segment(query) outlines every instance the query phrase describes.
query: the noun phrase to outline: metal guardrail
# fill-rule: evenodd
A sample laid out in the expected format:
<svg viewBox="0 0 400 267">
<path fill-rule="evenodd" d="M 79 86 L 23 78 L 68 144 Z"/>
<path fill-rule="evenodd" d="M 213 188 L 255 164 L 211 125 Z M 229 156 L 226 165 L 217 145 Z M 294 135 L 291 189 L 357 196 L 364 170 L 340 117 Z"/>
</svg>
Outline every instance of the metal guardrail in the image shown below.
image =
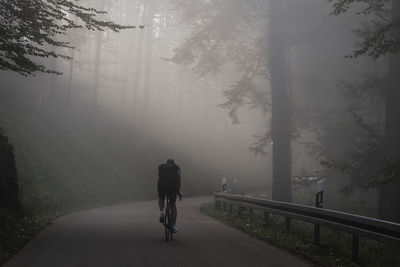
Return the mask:
<svg viewBox="0 0 400 267">
<path fill-rule="evenodd" d="M 320 226 L 325 226 L 347 232 L 352 234 L 352 255 L 353 261 L 358 261 L 359 241 L 360 236 L 396 245 L 400 245 L 400 224 L 362 216 L 309 206 L 263 199 L 251 197 L 227 194 L 223 193 L 214 193 L 217 208 L 221 209 L 221 202 L 224 203 L 224 210 L 227 203 L 229 206 L 229 211 L 233 211 L 233 204 L 238 207 L 239 216 L 241 216 L 243 208 L 248 208 L 261 210 L 267 213 L 279 215 L 286 217 L 286 229 L 290 232 L 290 223 L 291 219 L 299 220 L 315 224 L 314 231 L 314 242 L 319 245 Z"/>
</svg>

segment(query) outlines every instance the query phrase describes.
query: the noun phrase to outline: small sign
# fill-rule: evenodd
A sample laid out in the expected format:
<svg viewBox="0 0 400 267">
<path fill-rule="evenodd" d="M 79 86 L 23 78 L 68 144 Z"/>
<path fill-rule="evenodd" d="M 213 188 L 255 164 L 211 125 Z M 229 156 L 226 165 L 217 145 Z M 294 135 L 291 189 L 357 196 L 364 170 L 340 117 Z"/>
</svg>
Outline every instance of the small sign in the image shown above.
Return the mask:
<svg viewBox="0 0 400 267">
<path fill-rule="evenodd" d="M 316 207 L 323 208 L 323 204 L 324 188 L 324 184 L 325 180 L 320 180 L 322 181 L 317 182 L 316 187 Z"/>
<path fill-rule="evenodd" d="M 316 193 L 318 193 L 324 191 L 324 184 L 325 180 L 321 180 L 317 182 L 316 187 Z"/>
</svg>

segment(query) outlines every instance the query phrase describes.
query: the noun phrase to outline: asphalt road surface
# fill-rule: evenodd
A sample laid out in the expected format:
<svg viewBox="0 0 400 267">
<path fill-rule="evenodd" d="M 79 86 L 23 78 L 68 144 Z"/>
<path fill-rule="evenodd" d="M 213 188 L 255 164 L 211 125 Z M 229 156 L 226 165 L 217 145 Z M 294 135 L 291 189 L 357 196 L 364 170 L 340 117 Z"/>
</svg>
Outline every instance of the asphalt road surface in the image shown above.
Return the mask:
<svg viewBox="0 0 400 267">
<path fill-rule="evenodd" d="M 231 266 L 311 266 L 307 262 L 283 250 L 251 237 L 199 213 L 200 204 L 209 201 L 210 197 L 204 198 L 187 198 L 178 204 L 178 222 L 179 232 L 175 235 L 173 241 L 167 243 L 164 238 L 164 229 L 158 221 L 157 201 L 151 201 L 121 204 L 77 212 L 58 218 L 55 222 L 40 233 L 9 261 L 4 266 L 9 267 L 48 267 L 79 266 L 86 267 L 117 266 Z"/>
</svg>

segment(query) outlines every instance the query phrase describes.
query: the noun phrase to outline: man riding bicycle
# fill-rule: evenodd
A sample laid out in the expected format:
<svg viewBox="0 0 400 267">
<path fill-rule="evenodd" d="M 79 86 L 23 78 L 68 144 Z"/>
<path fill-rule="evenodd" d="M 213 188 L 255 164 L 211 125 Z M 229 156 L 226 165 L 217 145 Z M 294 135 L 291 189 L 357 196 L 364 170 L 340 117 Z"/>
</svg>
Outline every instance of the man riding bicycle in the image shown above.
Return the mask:
<svg viewBox="0 0 400 267">
<path fill-rule="evenodd" d="M 158 168 L 158 175 L 159 177 L 157 185 L 158 191 L 159 200 L 160 216 L 160 222 L 163 223 L 164 221 L 164 216 L 165 196 L 168 196 L 170 200 L 172 211 L 172 229 L 175 234 L 178 230 L 176 226 L 177 214 L 176 203 L 176 197 L 178 194 L 181 195 L 180 191 L 181 181 L 181 171 L 179 166 L 175 164 L 174 159 L 168 159 L 166 163 L 161 164 Z"/>
</svg>

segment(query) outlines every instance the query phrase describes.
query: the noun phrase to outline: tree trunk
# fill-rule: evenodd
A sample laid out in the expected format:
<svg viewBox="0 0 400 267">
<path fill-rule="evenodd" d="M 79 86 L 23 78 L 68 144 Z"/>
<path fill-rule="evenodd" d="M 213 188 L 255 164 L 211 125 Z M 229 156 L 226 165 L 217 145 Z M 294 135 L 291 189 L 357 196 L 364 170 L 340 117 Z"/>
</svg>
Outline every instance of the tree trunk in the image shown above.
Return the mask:
<svg viewBox="0 0 400 267">
<path fill-rule="evenodd" d="M 94 81 L 92 99 L 92 104 L 93 114 L 95 114 L 97 109 L 98 101 L 98 93 L 100 81 L 100 76 L 101 58 L 102 54 L 103 36 L 103 32 L 99 30 L 96 34 L 95 54 L 94 71 Z M 104 0 L 101 0 L 99 9 L 104 11 Z"/>
<path fill-rule="evenodd" d="M 179 66 L 177 70 L 178 82 L 177 86 L 178 91 L 177 118 L 177 124 L 176 143 L 176 147 L 179 149 L 182 145 L 182 123 L 183 103 L 183 90 L 184 82 L 183 71 L 181 67 Z"/>
<path fill-rule="evenodd" d="M 135 36 L 137 32 L 133 31 L 132 30 L 132 35 L 129 41 L 128 54 L 126 60 L 126 66 L 124 71 L 123 82 L 123 87 L 121 91 L 120 109 L 121 115 L 123 115 L 126 109 L 126 96 L 128 84 L 127 83 L 128 75 L 131 69 L 130 69 L 132 54 L 133 56 Z M 140 5 L 137 9 L 137 25 L 141 24 L 140 23 L 141 15 L 141 10 Z M 141 56 L 137 54 L 136 54 L 134 55 Z M 138 60 L 137 58 L 136 61 Z"/>
<path fill-rule="evenodd" d="M 101 63 L 102 47 L 102 32 L 97 32 L 96 35 L 96 45 L 95 52 L 94 73 L 94 81 L 92 99 L 92 104 L 93 112 L 95 113 L 97 108 L 98 102 L 98 93 L 100 81 L 100 67 Z"/>
<path fill-rule="evenodd" d="M 143 56 L 144 34 L 144 30 L 140 30 L 140 32 L 137 38 L 136 43 L 136 55 L 137 55 L 134 73 L 133 84 L 134 82 L 133 89 L 133 98 L 132 117 L 135 123 L 138 119 L 138 113 L 137 115 L 138 109 L 137 107 L 138 103 L 138 93 L 140 88 L 140 84 L 142 73 L 142 67 L 143 63 L 142 60 Z M 139 8 L 138 17 L 140 17 L 141 24 L 144 24 L 144 18 L 146 10 L 145 6 L 140 15 L 139 16 L 140 10 Z"/>
<path fill-rule="evenodd" d="M 121 91 L 120 107 L 120 111 L 121 115 L 123 115 L 125 110 L 126 98 L 127 83 L 128 75 L 130 69 L 131 59 L 133 47 L 133 42 L 132 40 L 129 42 L 130 44 L 126 61 L 126 66 L 124 71 L 123 82 L 123 87 Z"/>
<path fill-rule="evenodd" d="M 384 147 L 386 159 L 396 158 L 400 157 L 400 90 L 399 86 L 400 86 L 400 54 L 392 54 L 389 59 L 389 67 L 386 109 L 386 117 L 384 143 Z M 400 177 L 395 177 L 395 179 L 385 184 L 379 185 L 378 214 L 379 219 L 400 222 Z M 392 9 L 394 12 L 393 16 L 398 18 L 400 11 L 400 0 L 392 0 Z"/>
<path fill-rule="evenodd" d="M 74 59 L 73 59 L 75 55 L 75 49 L 72 49 L 72 55 L 71 53 L 72 60 L 70 61 L 69 68 L 68 80 L 67 95 L 67 108 L 70 108 L 71 104 L 71 98 L 72 84 L 74 68 Z"/>
<path fill-rule="evenodd" d="M 153 43 L 153 28 L 149 27 L 146 32 L 146 36 L 145 40 L 146 46 L 145 62 L 143 86 L 143 110 L 141 127 L 142 137 L 145 143 L 148 135 L 148 124 L 150 117 L 149 118 L 150 109 L 150 105 L 152 73 L 152 69 Z M 146 16 L 147 24 L 152 25 L 153 21 L 154 11 L 154 5 L 153 1 L 148 1 L 147 5 L 147 11 Z"/>
<path fill-rule="evenodd" d="M 273 176 L 272 197 L 274 200 L 292 202 L 291 185 L 291 145 L 290 122 L 291 111 L 290 108 L 290 93 L 287 82 L 287 74 L 285 51 L 285 44 L 284 10 L 282 0 L 271 0 L 270 5 L 270 30 L 268 39 L 269 47 L 268 55 L 269 60 L 272 108 L 271 115 L 271 131 L 273 146 Z"/>
<path fill-rule="evenodd" d="M 50 103 L 53 105 L 57 105 L 58 92 L 57 83 L 57 76 L 59 75 L 52 75 L 48 78 L 50 79 L 49 83 L 50 95 Z M 56 58 L 51 58 L 51 62 L 50 63 L 51 69 L 56 71 L 58 70 L 57 67 L 58 66 Z M 55 53 L 57 53 L 57 48 L 53 48 Z"/>
</svg>

